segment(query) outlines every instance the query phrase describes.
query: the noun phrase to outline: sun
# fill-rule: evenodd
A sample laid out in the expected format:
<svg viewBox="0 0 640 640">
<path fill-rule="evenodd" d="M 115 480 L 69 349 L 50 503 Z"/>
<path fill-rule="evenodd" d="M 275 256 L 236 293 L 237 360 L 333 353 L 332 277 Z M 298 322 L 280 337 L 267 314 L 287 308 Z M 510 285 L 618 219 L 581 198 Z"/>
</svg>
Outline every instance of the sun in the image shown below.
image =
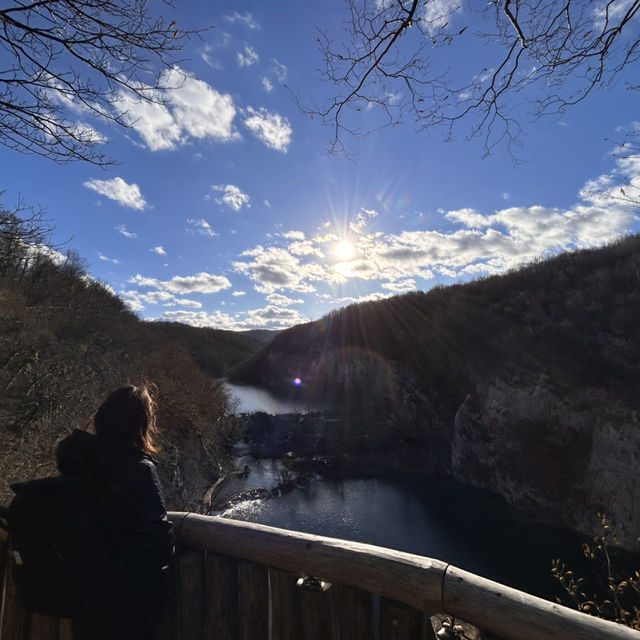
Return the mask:
<svg viewBox="0 0 640 640">
<path fill-rule="evenodd" d="M 341 261 L 348 261 L 354 258 L 356 253 L 356 249 L 352 243 L 346 240 L 342 240 L 335 247 L 334 251 L 337 258 Z"/>
</svg>

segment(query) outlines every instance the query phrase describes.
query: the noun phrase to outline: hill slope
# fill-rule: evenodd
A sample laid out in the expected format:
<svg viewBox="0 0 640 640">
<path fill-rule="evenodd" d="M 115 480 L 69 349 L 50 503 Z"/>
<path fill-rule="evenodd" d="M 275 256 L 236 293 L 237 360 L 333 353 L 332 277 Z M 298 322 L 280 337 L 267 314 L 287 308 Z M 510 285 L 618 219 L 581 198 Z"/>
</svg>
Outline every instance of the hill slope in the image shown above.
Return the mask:
<svg viewBox="0 0 640 640">
<path fill-rule="evenodd" d="M 223 377 L 229 368 L 247 359 L 257 353 L 264 345 L 266 341 L 259 333 L 260 339 L 253 336 L 252 332 L 238 332 L 195 327 L 173 322 L 156 322 L 148 324 L 147 329 L 150 333 L 154 333 L 166 339 L 179 342 L 185 345 L 194 361 L 209 375 L 215 378 Z"/>
<path fill-rule="evenodd" d="M 591 533 L 597 526 L 596 512 L 604 508 L 618 523 L 619 535 L 628 546 L 640 530 L 640 506 L 632 497 L 640 479 L 640 238 L 632 236 L 604 248 L 568 253 L 509 273 L 469 283 L 348 307 L 319 321 L 295 327 L 276 336 L 269 346 L 232 372 L 234 379 L 272 388 L 282 394 L 304 394 L 315 402 L 328 399 L 343 417 L 343 424 L 366 434 L 368 444 L 389 459 L 402 454 L 407 445 L 422 451 L 419 463 L 411 456 L 412 469 L 425 473 L 448 473 L 467 483 L 499 492 L 515 505 L 548 519 Z M 292 387 L 291 379 L 300 376 L 303 388 Z M 350 445 L 358 452 L 355 433 Z"/>
<path fill-rule="evenodd" d="M 160 459 L 160 468 L 170 507 L 195 509 L 205 490 L 216 480 L 227 459 L 225 448 L 231 435 L 224 430 L 234 422 L 218 420 L 229 412 L 226 394 L 214 378 L 220 376 L 228 365 L 240 361 L 264 344 L 246 336 L 189 327 L 163 326 L 141 321 L 103 285 L 87 277 L 80 257 L 70 252 L 62 262 L 41 247 L 45 239 L 38 219 L 24 220 L 0 208 L 0 408 L 0 501 L 5 504 L 13 494 L 8 487 L 12 482 L 54 474 L 54 452 L 58 441 L 77 427 L 84 426 L 106 394 L 118 386 L 145 378 L 155 381 L 159 389 L 159 421 L 163 449 Z"/>
</svg>

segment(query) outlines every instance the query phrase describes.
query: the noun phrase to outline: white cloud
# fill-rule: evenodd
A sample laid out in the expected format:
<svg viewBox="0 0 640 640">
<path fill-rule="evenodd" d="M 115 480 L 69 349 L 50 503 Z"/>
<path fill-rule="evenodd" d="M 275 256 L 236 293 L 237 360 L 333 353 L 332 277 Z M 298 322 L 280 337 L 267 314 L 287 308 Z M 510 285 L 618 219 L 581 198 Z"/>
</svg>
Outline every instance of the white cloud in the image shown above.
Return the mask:
<svg viewBox="0 0 640 640">
<path fill-rule="evenodd" d="M 299 241 L 304 241 L 306 237 L 304 232 L 295 230 L 290 231 L 279 234 L 284 238 Z"/>
<path fill-rule="evenodd" d="M 309 281 L 315 279 L 324 279 L 324 271 L 321 266 L 313 263 L 305 263 L 285 249 L 276 247 L 257 247 L 243 253 L 241 257 L 246 259 L 233 262 L 234 270 L 247 276 L 254 281 L 256 290 L 262 293 L 272 293 L 279 289 L 288 289 L 300 292 L 310 292 L 315 290 L 313 286 Z"/>
<path fill-rule="evenodd" d="M 539 257 L 573 249 L 602 245 L 631 230 L 639 219 L 636 203 L 640 200 L 640 155 L 630 155 L 617 161 L 614 171 L 588 182 L 580 193 L 580 199 L 574 206 L 564 209 L 541 206 L 509 207 L 486 214 L 469 207 L 441 213 L 455 226 L 449 231 L 418 230 L 395 233 L 365 232 L 376 211 L 362 209 L 352 223 L 351 230 L 358 233 L 357 259 L 335 263 L 328 249 L 340 238 L 328 227 L 323 234 L 309 238 L 301 231 L 294 230 L 275 234 L 270 238 L 274 246 L 257 246 L 244 252 L 233 265 L 234 269 L 252 280 L 257 291 L 268 295 L 317 291 L 322 284 L 345 284 L 351 281 L 367 282 L 391 292 L 415 290 L 424 281 L 431 281 L 437 273 L 454 279 L 503 272 Z M 268 301 L 275 305 L 278 297 Z"/>
<path fill-rule="evenodd" d="M 414 279 L 410 278 L 404 280 L 399 280 L 391 282 L 382 283 L 381 287 L 396 293 L 411 291 L 416 289 L 416 284 Z"/>
<path fill-rule="evenodd" d="M 246 317 L 242 322 L 242 326 L 247 329 L 252 328 L 284 329 L 308 321 L 308 318 L 304 317 L 296 310 L 270 305 L 264 308 L 252 310 L 247 313 Z"/>
<path fill-rule="evenodd" d="M 362 233 L 370 222 L 372 220 L 378 216 L 378 213 L 374 210 L 369 210 L 362 207 L 356 216 L 356 219 L 349 224 L 350 229 L 356 233 Z"/>
<path fill-rule="evenodd" d="M 273 91 L 273 85 L 271 81 L 267 77 L 263 77 L 262 82 L 263 89 L 267 92 L 269 92 Z"/>
<path fill-rule="evenodd" d="M 218 204 L 224 204 L 237 212 L 244 206 L 250 207 L 250 197 L 245 193 L 240 190 L 237 186 L 228 184 L 226 185 L 215 185 L 211 187 L 212 190 L 223 193 L 223 197 L 215 199 Z"/>
<path fill-rule="evenodd" d="M 451 18 L 454 14 L 462 11 L 462 0 L 431 0 L 428 2 L 424 3 L 424 7 L 421 17 L 423 24 L 426 23 L 426 30 L 429 36 L 432 36 L 438 32 L 445 29 L 450 24 Z"/>
<path fill-rule="evenodd" d="M 101 133 L 91 126 L 83 122 L 77 122 L 72 124 L 68 123 L 64 125 L 67 131 L 60 131 L 61 134 L 69 132 L 72 134 L 75 139 L 91 145 L 100 144 L 104 144 L 107 142 L 107 138 Z"/>
<path fill-rule="evenodd" d="M 593 11 L 594 23 L 594 28 L 601 29 L 608 25 L 610 29 L 611 24 L 622 19 L 634 3 L 634 0 L 619 0 L 615 2 L 606 2 L 602 1 L 598 3 L 594 3 Z"/>
<path fill-rule="evenodd" d="M 470 209 L 448 212 L 447 218 L 465 225 L 466 229 L 443 233 L 432 231 L 413 231 L 390 235 L 372 242 L 367 253 L 379 266 L 397 277 L 428 277 L 432 269 L 447 269 L 449 274 L 463 275 L 473 273 L 497 273 L 520 265 L 537 257 L 571 249 L 597 245 L 614 239 L 630 228 L 636 217 L 632 207 L 610 199 L 605 205 L 595 206 L 590 203 L 579 203 L 567 211 L 540 206 L 524 207 L 511 207 L 486 216 Z"/>
<path fill-rule="evenodd" d="M 153 101 L 146 101 L 132 93 L 121 91 L 118 95 L 116 106 L 119 116 L 133 129 L 139 134 L 147 148 L 152 151 L 165 150 L 174 150 L 181 142 L 183 137 L 181 128 L 167 106 L 162 103 L 162 94 L 158 92 L 147 91 L 147 96 Z"/>
<path fill-rule="evenodd" d="M 445 214 L 446 218 L 452 221 L 460 223 L 467 227 L 472 228 L 485 227 L 490 225 L 489 219 L 485 216 L 476 212 L 476 211 L 470 208 L 465 208 L 458 210 L 450 211 Z"/>
<path fill-rule="evenodd" d="M 245 44 L 243 52 L 237 52 L 236 57 L 238 66 L 243 67 L 248 67 L 253 65 L 259 62 L 259 57 L 256 51 L 250 46 Z"/>
<path fill-rule="evenodd" d="M 159 255 L 167 255 L 166 252 L 162 246 L 157 246 L 152 249 L 149 250 Z"/>
<path fill-rule="evenodd" d="M 184 306 L 190 308 L 199 308 L 203 307 L 201 302 L 183 298 L 176 298 L 176 303 L 179 305 Z"/>
<path fill-rule="evenodd" d="M 165 291 L 156 291 L 143 294 L 138 294 L 140 299 L 148 303 L 154 304 L 163 303 L 175 300 L 175 297 L 171 294 Z"/>
<path fill-rule="evenodd" d="M 239 22 L 243 24 L 247 27 L 252 30 L 256 30 L 260 29 L 260 25 L 255 19 L 252 13 L 248 12 L 242 14 L 236 11 L 232 14 L 224 15 L 225 20 L 231 23 Z"/>
<path fill-rule="evenodd" d="M 392 293 L 387 294 L 383 293 L 373 293 L 366 295 L 353 297 L 349 296 L 331 299 L 333 303 L 341 306 L 349 304 L 356 304 L 368 302 L 382 300 L 391 297 L 396 294 Z"/>
<path fill-rule="evenodd" d="M 119 294 L 133 311 L 141 311 L 145 309 L 147 305 L 156 305 L 160 304 L 165 307 L 172 306 L 181 306 L 191 308 L 201 308 L 203 304 L 194 300 L 183 298 L 179 298 L 167 291 L 153 291 L 144 293 L 136 290 L 123 290 Z"/>
<path fill-rule="evenodd" d="M 145 309 L 145 305 L 133 295 L 129 295 L 125 292 L 121 292 L 121 296 L 126 304 L 132 312 L 137 312 L 141 311 Z"/>
<path fill-rule="evenodd" d="M 341 279 L 356 278 L 367 280 L 377 279 L 381 277 L 380 263 L 362 259 L 355 259 L 348 261 L 342 261 L 335 264 L 332 268 L 340 275 Z"/>
<path fill-rule="evenodd" d="M 139 274 L 129 279 L 129 282 L 136 284 L 141 287 L 149 287 L 161 291 L 177 294 L 192 293 L 211 294 L 232 287 L 230 282 L 225 276 L 221 276 L 202 272 L 192 276 L 176 276 L 167 281 L 163 281 L 153 278 L 145 277 Z"/>
<path fill-rule="evenodd" d="M 217 237 L 219 234 L 215 232 L 207 221 L 203 219 L 198 220 L 194 219 L 187 219 L 187 231 L 191 233 L 196 233 L 203 236 L 208 237 Z"/>
<path fill-rule="evenodd" d="M 231 330 L 264 329 L 283 329 L 309 320 L 294 310 L 280 307 L 268 306 L 261 309 L 256 309 L 233 315 L 226 314 L 219 311 L 209 313 L 202 311 L 198 312 L 182 311 L 169 311 L 162 314 L 161 320 L 179 322 L 198 327 L 208 327 Z"/>
<path fill-rule="evenodd" d="M 267 296 L 267 300 L 271 305 L 280 306 L 288 306 L 296 304 L 303 304 L 305 300 L 301 299 L 293 299 L 281 294 L 273 293 Z"/>
<path fill-rule="evenodd" d="M 288 119 L 278 114 L 270 113 L 261 107 L 258 111 L 248 106 L 247 111 L 249 115 L 244 121 L 245 126 L 260 140 L 269 147 L 279 151 L 286 152 L 291 141 L 292 129 Z"/>
<path fill-rule="evenodd" d="M 272 58 L 270 62 L 270 71 L 275 77 L 280 84 L 284 84 L 287 79 L 288 71 L 287 67 L 276 59 Z"/>
<path fill-rule="evenodd" d="M 119 264 L 120 262 L 118 259 L 114 258 L 110 258 L 104 255 L 100 252 L 98 252 L 98 258 L 103 261 L 109 262 L 115 264 Z"/>
<path fill-rule="evenodd" d="M 215 48 L 208 44 L 206 44 L 203 50 L 200 55 L 201 59 L 211 68 L 217 70 L 222 70 L 223 66 L 220 60 L 216 58 L 214 58 L 212 54 Z"/>
<path fill-rule="evenodd" d="M 164 313 L 159 319 L 163 321 L 176 322 L 197 327 L 209 327 L 221 329 L 231 329 L 235 328 L 235 323 L 232 317 L 218 311 L 210 314 L 203 311 L 198 312 L 184 311 L 170 311 Z"/>
<path fill-rule="evenodd" d="M 78 100 L 76 95 L 71 91 L 58 79 L 49 75 L 41 79 L 46 87 L 45 91 L 48 99 L 61 106 L 69 113 L 81 116 L 92 116 L 103 111 L 101 105 L 95 103 L 90 105 Z M 65 120 L 57 122 L 49 121 L 50 134 L 64 136 L 71 134 L 76 140 L 88 145 L 103 144 L 107 142 L 106 137 L 90 125 L 83 121 L 71 122 Z"/>
<path fill-rule="evenodd" d="M 137 238 L 137 234 L 133 232 L 128 231 L 125 226 L 126 225 L 119 225 L 113 228 L 119 232 L 119 233 L 125 237 L 130 239 L 134 239 Z"/>
<path fill-rule="evenodd" d="M 214 56 L 215 52 L 221 50 L 226 49 L 231 43 L 233 39 L 230 33 L 223 30 L 217 29 L 212 32 L 212 36 L 204 46 L 200 54 L 202 60 L 210 67 L 217 70 L 222 70 L 223 66 L 220 60 Z"/>
<path fill-rule="evenodd" d="M 95 191 L 100 194 L 119 203 L 120 205 L 138 210 L 143 210 L 147 207 L 147 203 L 141 193 L 139 186 L 136 184 L 129 184 L 119 177 L 105 180 L 91 179 L 84 182 L 84 186 Z"/>
<path fill-rule="evenodd" d="M 152 102 L 145 101 L 131 92 L 119 92 L 116 106 L 118 113 L 142 138 L 147 148 L 153 151 L 164 150 L 175 150 L 179 146 L 188 142 L 190 138 L 211 139 L 224 142 L 233 140 L 239 137 L 233 126 L 236 110 L 231 96 L 217 91 L 205 82 L 196 78 L 176 66 L 165 71 L 160 78 L 160 85 L 165 89 L 156 91 L 141 86 L 141 90 Z"/>
<path fill-rule="evenodd" d="M 167 99 L 176 122 L 185 133 L 194 138 L 211 138 L 223 141 L 228 141 L 237 138 L 237 134 L 233 131 L 233 122 L 236 112 L 231 96 L 227 94 L 221 94 L 205 82 L 189 75 L 176 67 L 164 73 L 162 80 L 170 86 L 179 87 L 168 92 Z"/>
<path fill-rule="evenodd" d="M 325 257 L 320 247 L 316 246 L 313 241 L 307 240 L 304 233 L 296 231 L 289 231 L 280 235 L 283 237 L 293 241 L 288 244 L 287 248 L 290 253 L 297 256 L 305 256 L 313 254 L 320 258 Z"/>
<path fill-rule="evenodd" d="M 232 296 L 237 297 L 246 295 L 246 292 L 242 291 L 234 291 L 232 294 Z"/>
</svg>

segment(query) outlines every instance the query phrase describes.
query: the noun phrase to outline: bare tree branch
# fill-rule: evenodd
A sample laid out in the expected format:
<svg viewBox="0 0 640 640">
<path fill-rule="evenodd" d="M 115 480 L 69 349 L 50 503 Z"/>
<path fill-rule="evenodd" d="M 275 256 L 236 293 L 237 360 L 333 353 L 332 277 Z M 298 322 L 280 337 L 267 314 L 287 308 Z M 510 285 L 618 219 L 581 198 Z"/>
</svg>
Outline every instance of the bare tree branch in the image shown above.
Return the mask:
<svg viewBox="0 0 640 640">
<path fill-rule="evenodd" d="M 320 118 L 333 129 L 330 151 L 343 151 L 343 134 L 368 134 L 367 127 L 375 112 L 382 116 L 373 127 L 400 124 L 408 114 L 422 131 L 444 126 L 448 137 L 466 123 L 467 137 L 482 137 L 486 154 L 503 141 L 510 150 L 520 142 L 521 126 L 513 108 L 533 99 L 533 116 L 560 114 L 598 89 L 606 89 L 640 57 L 640 37 L 638 27 L 640 0 L 491 0 L 487 3 L 432 0 L 348 0 L 347 37 L 338 45 L 322 30 L 317 42 L 325 64 L 320 72 L 335 92 L 326 104 L 302 107 L 307 114 Z M 472 34 L 469 28 L 470 23 L 485 29 Z M 464 64 L 450 64 L 447 59 L 462 60 Z M 476 51 L 478 66 L 473 70 Z"/>
<path fill-rule="evenodd" d="M 103 165 L 111 162 L 101 149 L 105 138 L 91 126 L 82 122 L 90 117 L 127 127 L 132 124 L 125 115 L 112 108 L 121 91 L 128 91 L 147 102 L 160 100 L 158 90 L 162 89 L 162 72 L 171 67 L 186 37 L 200 34 L 199 30 L 178 30 L 175 22 L 155 13 L 155 6 L 147 0 L 43 0 L 27 3 L 17 0 L 9 0 L 9 6 L 0 9 L 0 144 L 18 151 L 38 154 L 62 163 L 77 160 Z M 165 7 L 171 10 L 171 0 L 164 0 Z M 71 121 L 75 111 L 78 122 Z"/>
</svg>

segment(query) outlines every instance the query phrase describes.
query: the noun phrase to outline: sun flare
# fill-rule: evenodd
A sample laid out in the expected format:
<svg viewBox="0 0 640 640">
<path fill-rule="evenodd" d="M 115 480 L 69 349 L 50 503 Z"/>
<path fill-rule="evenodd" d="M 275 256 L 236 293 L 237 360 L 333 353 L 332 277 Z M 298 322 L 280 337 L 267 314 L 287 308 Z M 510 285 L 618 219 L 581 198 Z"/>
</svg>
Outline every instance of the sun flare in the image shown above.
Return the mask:
<svg viewBox="0 0 640 640">
<path fill-rule="evenodd" d="M 349 261 L 355 257 L 356 251 L 354 246 L 350 241 L 344 240 L 337 244 L 334 250 L 336 257 L 341 261 Z"/>
</svg>

